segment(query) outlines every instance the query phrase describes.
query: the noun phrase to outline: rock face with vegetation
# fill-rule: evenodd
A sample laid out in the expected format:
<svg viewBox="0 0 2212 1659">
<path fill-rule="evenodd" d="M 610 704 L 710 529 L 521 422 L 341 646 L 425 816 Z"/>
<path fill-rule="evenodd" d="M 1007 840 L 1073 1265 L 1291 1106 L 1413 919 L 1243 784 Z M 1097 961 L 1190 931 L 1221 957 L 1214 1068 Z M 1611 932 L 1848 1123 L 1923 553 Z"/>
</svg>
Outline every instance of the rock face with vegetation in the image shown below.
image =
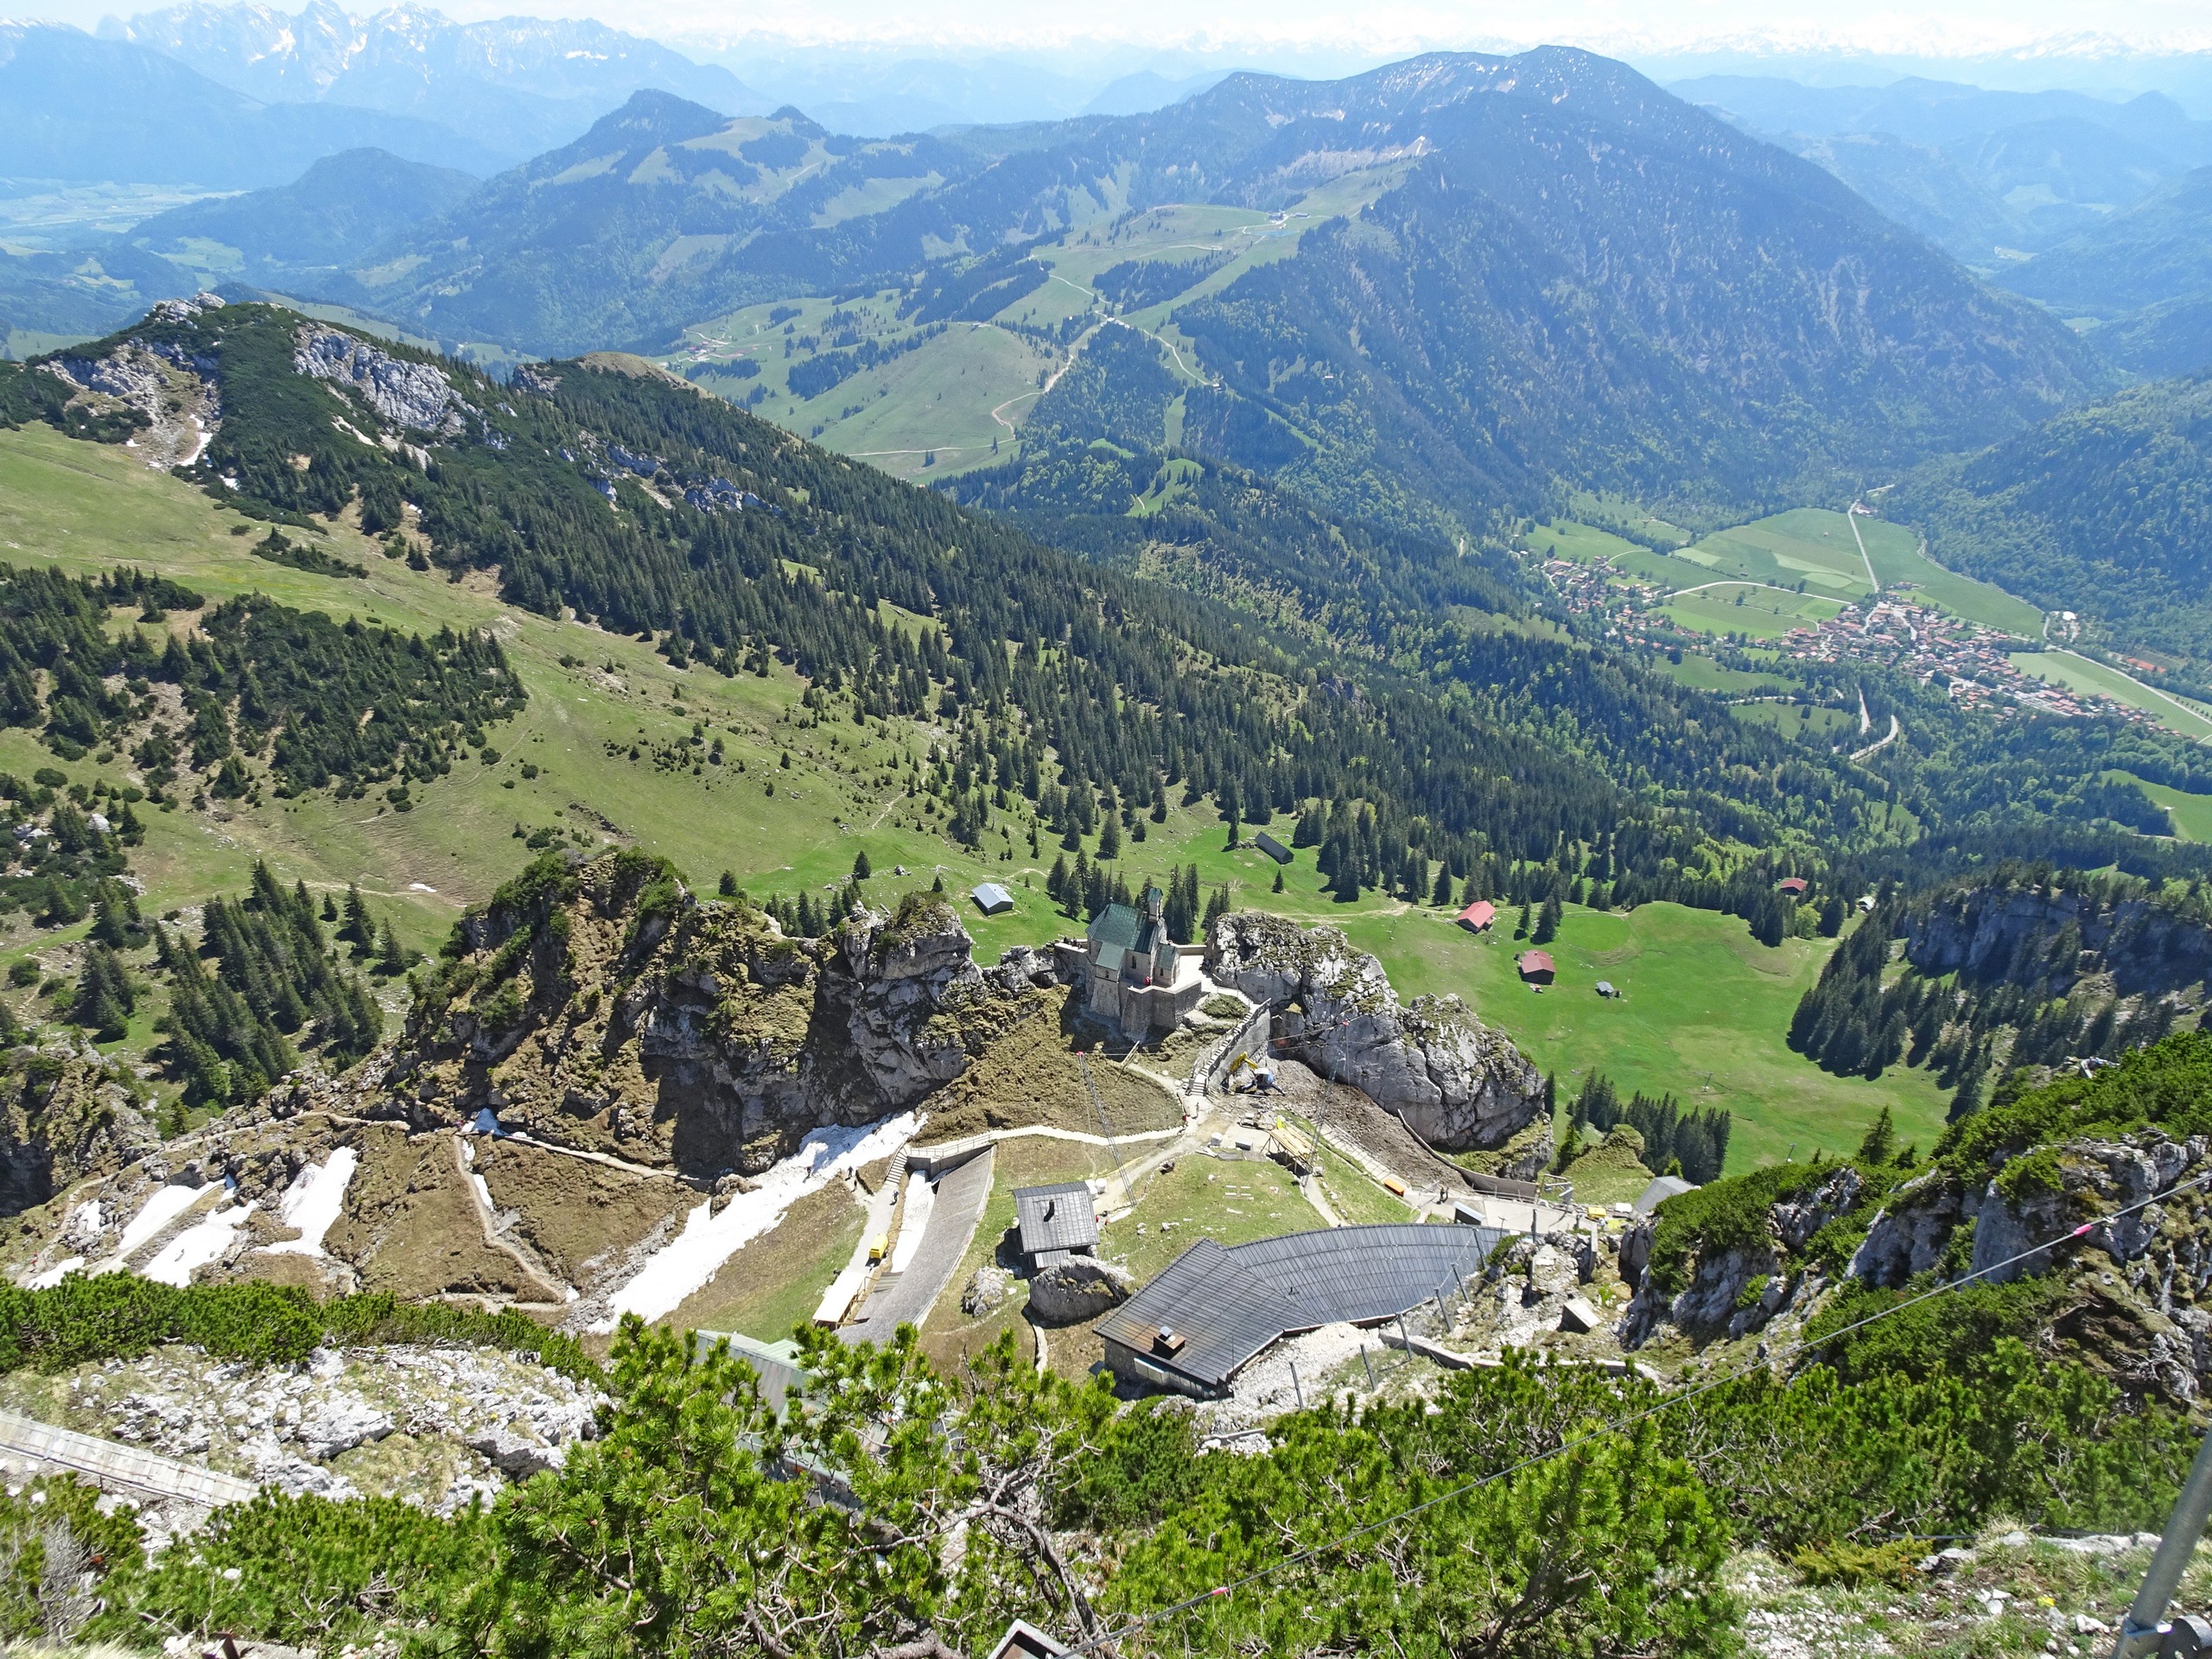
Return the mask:
<svg viewBox="0 0 2212 1659">
<path fill-rule="evenodd" d="M 1542 1076 L 1503 1033 L 1484 1025 L 1455 997 L 1423 996 L 1402 1004 L 1376 957 L 1353 950 L 1342 932 L 1333 928 L 1303 929 L 1281 917 L 1246 912 L 1220 918 L 1209 934 L 1206 963 L 1211 977 L 1283 1013 L 1287 1053 L 1333 1081 L 1357 1087 L 1398 1116 L 1423 1139 L 1443 1150 L 1497 1150 L 1535 1121 L 1543 1109 Z"/>
<path fill-rule="evenodd" d="M 546 855 L 461 925 L 439 968 L 426 979 L 404 1042 L 385 1077 L 382 1106 L 423 1128 L 492 1112 L 502 1128 L 550 1143 L 677 1169 L 697 1179 L 760 1173 L 817 1125 L 862 1123 L 907 1108 L 961 1075 L 993 1038 L 1021 1015 L 1025 995 L 999 991 L 973 963 L 971 941 L 948 904 L 929 894 L 910 895 L 890 914 L 862 908 L 821 940 L 787 938 L 771 918 L 746 901 L 697 901 L 664 863 L 626 852 L 584 864 Z"/>
<path fill-rule="evenodd" d="M 2000 1097 L 1948 1130 L 1925 1166 L 1904 1167 L 1872 1144 L 1848 1163 L 1776 1166 L 1672 1198 L 1623 1243 L 1623 1266 L 1638 1289 L 1620 1333 L 1631 1348 L 1675 1336 L 1694 1344 L 1745 1337 L 1817 1337 L 1939 1283 L 1974 1277 L 1974 1283 L 1892 1325 L 1937 1353 L 2013 1337 L 2044 1353 L 2073 1356 L 2135 1394 L 2191 1403 L 2212 1383 L 2212 1034 L 2175 1035 L 2100 1072 Z"/>
<path fill-rule="evenodd" d="M 118 1170 L 155 1150 L 160 1140 L 126 1079 L 93 1056 L 68 1052 L 16 1050 L 0 1076 L 0 1214 L 12 1214 L 41 1205 L 89 1175 Z"/>
</svg>

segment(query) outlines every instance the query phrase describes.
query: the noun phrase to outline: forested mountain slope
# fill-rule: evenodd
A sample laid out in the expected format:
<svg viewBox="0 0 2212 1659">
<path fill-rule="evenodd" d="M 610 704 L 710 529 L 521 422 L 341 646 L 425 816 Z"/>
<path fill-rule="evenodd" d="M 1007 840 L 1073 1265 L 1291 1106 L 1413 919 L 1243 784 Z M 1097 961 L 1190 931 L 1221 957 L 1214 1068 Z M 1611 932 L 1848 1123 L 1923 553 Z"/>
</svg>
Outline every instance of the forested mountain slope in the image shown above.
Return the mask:
<svg viewBox="0 0 2212 1659">
<path fill-rule="evenodd" d="M 2114 643 L 2141 640 L 2202 668 L 2212 648 L 2212 380 L 2200 374 L 2138 386 L 2082 410 L 2064 414 L 1969 457 L 1946 458 L 1911 474 L 1890 499 L 1894 514 L 1924 524 L 1938 559 L 1999 583 L 2050 609 L 2072 609 L 2109 624 Z"/>
<path fill-rule="evenodd" d="M 1464 878 L 1484 856 L 1548 858 L 1561 843 L 1611 847 L 1605 863 L 1725 902 L 1734 874 L 1694 853 L 1716 831 L 1760 841 L 1786 831 L 1829 843 L 1869 834 L 1867 794 L 1770 734 L 1738 729 L 1700 695 L 1630 664 L 1514 633 L 1456 626 L 1435 640 L 1486 697 L 1440 696 L 1380 664 L 1353 665 L 1321 641 L 1268 633 L 1235 610 L 1071 558 L 1007 525 L 820 451 L 635 361 L 534 365 L 505 387 L 417 353 L 379 347 L 274 307 L 172 305 L 125 336 L 0 378 L 1 408 L 91 434 L 149 442 L 185 401 L 218 394 L 220 423 L 188 473 L 220 501 L 310 532 L 321 516 L 351 511 L 372 534 L 420 534 L 439 566 L 494 569 L 508 603 L 656 638 L 668 657 L 739 674 L 779 655 L 825 690 L 850 696 L 855 719 L 936 710 L 964 733 L 958 822 L 979 836 L 1010 792 L 1042 802 L 1052 822 L 1076 832 L 1180 789 L 1241 802 L 1248 818 L 1339 798 L 1372 806 L 1353 887 L 1422 887 L 1440 863 Z M 158 365 L 173 386 L 153 414 L 106 391 Z M 883 604 L 937 620 L 919 641 L 885 627 Z M 1639 800 L 1656 783 L 1695 809 L 1658 810 Z"/>
<path fill-rule="evenodd" d="M 2040 256 L 1999 274 L 2003 286 L 2046 303 L 2061 315 L 2092 318 L 2100 324 L 2088 338 L 2118 364 L 2146 375 L 2173 375 L 2212 368 L 2212 168 L 2199 168 L 2125 212 L 2092 226 Z"/>
<path fill-rule="evenodd" d="M 1426 496 L 1468 519 L 1539 495 L 1555 476 L 1739 500 L 1800 480 L 1995 438 L 2094 390 L 2103 371 L 2054 321 L 1991 293 L 1816 168 L 1692 109 L 1617 63 L 1550 48 L 1516 58 L 1433 55 L 1329 84 L 1242 74 L 1166 111 L 874 146 L 831 140 L 787 116 L 770 130 L 645 94 L 576 145 L 495 182 L 451 227 L 431 226 L 346 294 L 442 338 L 495 338 L 537 351 L 669 338 L 681 323 L 779 294 L 906 288 L 930 262 L 967 254 L 1020 264 L 1019 251 L 1160 202 L 1284 208 L 1328 181 L 1360 175 L 1380 196 L 1363 214 L 1307 229 L 1293 254 L 1217 293 L 1197 291 L 1172 315 L 1217 393 L 1189 429 L 1218 454 L 1291 476 L 1348 505 L 1370 491 Z"/>
<path fill-rule="evenodd" d="M 266 287 L 299 281 L 306 273 L 346 265 L 422 221 L 453 207 L 477 188 L 479 179 L 456 168 L 408 161 L 383 150 L 366 148 L 324 157 L 289 184 L 188 204 L 141 221 L 122 239 L 126 245 L 193 269 L 206 281 L 238 281 Z"/>
<path fill-rule="evenodd" d="M 775 251 L 784 241 L 830 235 L 811 228 L 936 184 L 972 162 L 930 137 L 866 143 L 830 135 L 795 110 L 736 120 L 664 92 L 640 92 L 572 143 L 498 175 L 463 208 L 394 238 L 341 282 L 318 285 L 315 295 L 367 304 L 438 337 L 497 340 L 532 352 L 569 353 L 662 340 L 729 294 L 749 299 L 808 285 L 811 272 L 796 284 Z"/>
</svg>

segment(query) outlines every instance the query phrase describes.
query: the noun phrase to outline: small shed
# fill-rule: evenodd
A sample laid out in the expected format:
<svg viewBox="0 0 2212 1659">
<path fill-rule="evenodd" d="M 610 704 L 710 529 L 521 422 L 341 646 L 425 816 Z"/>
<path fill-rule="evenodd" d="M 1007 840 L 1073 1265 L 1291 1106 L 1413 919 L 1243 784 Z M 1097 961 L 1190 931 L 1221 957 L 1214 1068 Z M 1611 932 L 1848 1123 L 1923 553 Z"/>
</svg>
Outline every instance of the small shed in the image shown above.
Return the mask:
<svg viewBox="0 0 2212 1659">
<path fill-rule="evenodd" d="M 1611 999 L 1618 998 L 1621 994 L 1610 981 L 1601 979 L 1595 983 L 1594 988 L 1597 994 L 1602 997 Z"/>
<path fill-rule="evenodd" d="M 1536 985 L 1550 985 L 1555 977 L 1555 965 L 1551 954 L 1539 950 L 1523 951 L 1516 959 L 1516 969 L 1523 982 Z"/>
<path fill-rule="evenodd" d="M 1010 893 L 1003 887 L 996 883 L 984 882 L 972 889 L 971 899 L 985 915 L 996 915 L 1014 909 L 1014 900 Z"/>
<path fill-rule="evenodd" d="M 1047 1255 L 1095 1254 L 1099 1236 L 1092 1192 L 1086 1182 L 1071 1182 L 1019 1189 L 1014 1192 L 1020 1250 L 1028 1266 L 1034 1268 Z"/>
<path fill-rule="evenodd" d="M 1802 897 L 1808 890 L 1808 883 L 1805 878 L 1795 876 L 1784 877 L 1778 882 L 1777 890 L 1783 894 L 1793 897 Z"/>
<path fill-rule="evenodd" d="M 1662 1175 L 1655 1178 L 1634 1202 L 1633 1211 L 1639 1216 L 1648 1216 L 1667 1199 L 1696 1189 L 1698 1185 L 1678 1177 Z"/>
<path fill-rule="evenodd" d="M 1488 900 L 1476 900 L 1461 911 L 1456 918 L 1457 925 L 1466 931 L 1478 933 L 1487 931 L 1495 922 L 1497 912 L 1495 905 Z"/>
<path fill-rule="evenodd" d="M 1280 865 L 1287 865 L 1293 862 L 1294 855 L 1290 849 L 1266 832 L 1258 832 L 1254 837 L 1254 843 L 1259 850 Z"/>
</svg>

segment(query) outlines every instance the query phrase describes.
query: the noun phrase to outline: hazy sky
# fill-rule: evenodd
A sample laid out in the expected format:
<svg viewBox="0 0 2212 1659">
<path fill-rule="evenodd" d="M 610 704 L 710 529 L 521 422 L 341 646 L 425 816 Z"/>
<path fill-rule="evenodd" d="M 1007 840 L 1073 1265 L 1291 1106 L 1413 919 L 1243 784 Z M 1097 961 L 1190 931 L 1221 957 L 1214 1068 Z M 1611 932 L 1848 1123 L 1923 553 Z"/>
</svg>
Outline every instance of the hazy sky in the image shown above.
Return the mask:
<svg viewBox="0 0 2212 1659">
<path fill-rule="evenodd" d="M 1435 47 L 1491 48 L 1554 41 L 1628 55 L 1731 47 L 1942 57 L 2056 49 L 2068 58 L 2111 50 L 2212 50 L 2212 0 L 2113 0 L 2088 8 L 2074 0 L 1933 0 L 1932 4 L 1866 9 L 1815 0 L 1511 0 L 1507 3 L 1359 4 L 1317 0 L 1125 0 L 1109 5 L 1039 4 L 1037 0 L 445 0 L 437 9 L 462 20 L 518 14 L 590 16 L 641 34 L 726 41 L 766 35 L 802 41 L 1050 47 L 1083 39 L 1214 52 L 1269 48 L 1350 50 L 1370 56 Z M 153 9 L 103 0 L 16 0 L 16 14 L 93 25 L 103 13 Z M 340 0 L 357 13 L 381 10 L 391 0 Z M 296 11 L 306 0 L 272 0 L 275 9 Z"/>
</svg>

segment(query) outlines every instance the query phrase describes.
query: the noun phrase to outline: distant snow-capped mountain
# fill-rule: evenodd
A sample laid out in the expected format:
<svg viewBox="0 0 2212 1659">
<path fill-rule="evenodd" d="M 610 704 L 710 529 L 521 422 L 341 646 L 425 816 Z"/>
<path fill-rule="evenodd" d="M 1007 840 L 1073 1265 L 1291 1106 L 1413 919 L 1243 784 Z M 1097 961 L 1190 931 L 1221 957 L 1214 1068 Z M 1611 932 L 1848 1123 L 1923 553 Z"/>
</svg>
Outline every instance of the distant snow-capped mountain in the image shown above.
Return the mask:
<svg viewBox="0 0 2212 1659">
<path fill-rule="evenodd" d="M 656 42 L 591 21 L 519 17 L 461 25 L 427 8 L 398 6 L 370 16 L 354 16 L 330 0 L 313 0 L 296 15 L 260 3 L 220 4 L 191 1 L 99 26 L 102 36 L 149 48 L 254 98 L 271 101 L 327 101 L 435 119 L 514 160 L 566 143 L 641 88 L 666 91 L 728 114 L 760 113 L 766 102 L 726 68 L 699 64 Z"/>
</svg>

